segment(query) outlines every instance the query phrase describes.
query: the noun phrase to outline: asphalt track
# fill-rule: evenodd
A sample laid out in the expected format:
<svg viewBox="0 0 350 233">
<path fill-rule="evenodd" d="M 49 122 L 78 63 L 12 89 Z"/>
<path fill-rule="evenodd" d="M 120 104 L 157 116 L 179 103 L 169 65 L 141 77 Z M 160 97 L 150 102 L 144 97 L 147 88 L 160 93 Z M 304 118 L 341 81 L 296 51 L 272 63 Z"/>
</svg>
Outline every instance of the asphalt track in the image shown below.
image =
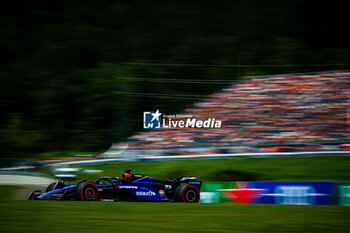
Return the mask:
<svg viewBox="0 0 350 233">
<path fill-rule="evenodd" d="M 54 179 L 49 177 L 43 176 L 32 175 L 18 174 L 0 174 L 0 185 L 18 185 L 20 186 L 25 185 L 23 186 L 29 185 L 46 186 L 51 183 L 57 180 Z"/>
</svg>

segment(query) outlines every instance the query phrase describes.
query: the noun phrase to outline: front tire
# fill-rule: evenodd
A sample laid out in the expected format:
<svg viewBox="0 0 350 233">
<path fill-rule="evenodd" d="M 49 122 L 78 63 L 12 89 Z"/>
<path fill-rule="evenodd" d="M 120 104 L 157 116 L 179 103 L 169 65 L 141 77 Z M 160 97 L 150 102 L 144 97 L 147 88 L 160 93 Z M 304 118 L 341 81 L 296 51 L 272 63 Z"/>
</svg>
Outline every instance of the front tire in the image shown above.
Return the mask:
<svg viewBox="0 0 350 233">
<path fill-rule="evenodd" d="M 98 189 L 94 183 L 88 182 L 82 182 L 77 185 L 76 190 L 77 198 L 84 201 L 95 201 L 99 200 L 99 193 Z"/>
<path fill-rule="evenodd" d="M 196 186 L 190 185 L 182 185 L 178 187 L 175 192 L 175 200 L 179 202 L 182 202 L 195 203 L 199 202 L 200 197 L 200 193 Z"/>
</svg>

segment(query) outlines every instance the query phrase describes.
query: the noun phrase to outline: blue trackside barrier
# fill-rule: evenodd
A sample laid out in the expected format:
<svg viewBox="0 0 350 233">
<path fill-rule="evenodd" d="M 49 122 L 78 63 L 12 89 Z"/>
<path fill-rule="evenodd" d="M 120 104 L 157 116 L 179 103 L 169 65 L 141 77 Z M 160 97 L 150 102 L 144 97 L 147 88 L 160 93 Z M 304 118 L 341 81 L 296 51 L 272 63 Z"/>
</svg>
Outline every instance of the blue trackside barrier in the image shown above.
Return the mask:
<svg viewBox="0 0 350 233">
<path fill-rule="evenodd" d="M 256 181 L 252 182 L 203 182 L 203 188 L 201 191 L 201 203 L 215 203 L 226 202 L 243 203 L 266 204 L 279 204 L 302 205 L 339 205 L 350 206 L 350 182 L 339 182 L 317 181 Z"/>
</svg>

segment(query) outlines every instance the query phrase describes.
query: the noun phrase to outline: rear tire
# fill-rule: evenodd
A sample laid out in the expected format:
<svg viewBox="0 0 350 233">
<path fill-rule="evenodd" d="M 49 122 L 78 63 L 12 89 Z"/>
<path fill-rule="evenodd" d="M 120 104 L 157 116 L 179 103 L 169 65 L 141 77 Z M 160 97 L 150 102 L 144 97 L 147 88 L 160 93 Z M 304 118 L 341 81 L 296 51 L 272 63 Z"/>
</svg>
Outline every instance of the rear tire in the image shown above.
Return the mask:
<svg viewBox="0 0 350 233">
<path fill-rule="evenodd" d="M 84 201 L 95 201 L 99 200 L 99 193 L 98 189 L 94 183 L 88 182 L 82 182 L 77 185 L 76 190 L 77 198 Z"/>
<path fill-rule="evenodd" d="M 195 203 L 199 202 L 200 197 L 200 193 L 198 189 L 195 186 L 191 185 L 180 185 L 175 191 L 175 200 L 179 202 L 182 202 Z"/>
</svg>

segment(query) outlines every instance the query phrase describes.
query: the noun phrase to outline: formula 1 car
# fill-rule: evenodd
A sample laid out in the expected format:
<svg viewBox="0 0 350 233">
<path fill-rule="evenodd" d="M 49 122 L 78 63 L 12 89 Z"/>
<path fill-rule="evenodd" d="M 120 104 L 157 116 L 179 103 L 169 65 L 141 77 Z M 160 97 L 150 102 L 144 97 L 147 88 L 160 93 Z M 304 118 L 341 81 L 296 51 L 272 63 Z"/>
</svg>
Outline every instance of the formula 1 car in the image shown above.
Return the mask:
<svg viewBox="0 0 350 233">
<path fill-rule="evenodd" d="M 46 193 L 41 193 L 41 190 L 35 190 L 30 193 L 27 200 L 72 200 L 95 201 L 171 201 L 195 203 L 200 201 L 200 188 L 202 181 L 198 180 L 198 177 L 178 177 L 174 179 L 163 181 L 156 180 L 144 175 L 131 173 L 131 170 L 125 170 L 121 178 L 117 177 L 110 177 L 104 176 L 97 179 L 93 182 L 89 182 L 84 180 L 76 184 L 66 184 L 61 181 L 58 181 L 49 185 L 46 189 Z"/>
</svg>

